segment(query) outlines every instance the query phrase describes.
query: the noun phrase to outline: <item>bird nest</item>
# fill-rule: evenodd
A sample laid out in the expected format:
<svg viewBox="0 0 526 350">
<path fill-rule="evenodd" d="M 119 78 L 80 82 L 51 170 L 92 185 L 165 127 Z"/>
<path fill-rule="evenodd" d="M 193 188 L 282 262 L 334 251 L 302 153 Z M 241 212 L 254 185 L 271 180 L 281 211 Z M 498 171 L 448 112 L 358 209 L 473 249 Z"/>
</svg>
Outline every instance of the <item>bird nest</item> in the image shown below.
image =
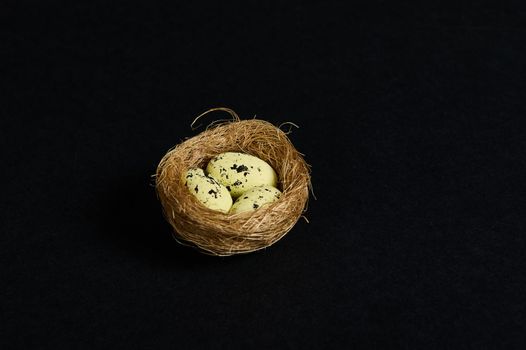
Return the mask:
<svg viewBox="0 0 526 350">
<path fill-rule="evenodd" d="M 204 113 L 218 110 L 228 112 L 233 120 L 214 123 L 201 133 L 180 143 L 166 153 L 158 165 L 156 176 L 156 190 L 163 208 L 164 216 L 172 227 L 175 239 L 180 243 L 194 246 L 204 253 L 221 256 L 252 252 L 269 246 L 276 242 L 289 232 L 306 210 L 311 185 L 310 178 L 310 167 L 293 145 L 285 132 L 267 121 L 255 119 L 241 120 L 234 111 L 226 108 L 214 108 Z M 251 212 L 228 214 L 210 209 L 201 204 L 189 191 L 182 180 L 183 176 L 190 167 L 204 168 L 211 158 L 223 152 L 241 152 L 255 156 L 269 163 L 278 175 L 278 187 L 282 192 L 280 199 Z"/>
</svg>

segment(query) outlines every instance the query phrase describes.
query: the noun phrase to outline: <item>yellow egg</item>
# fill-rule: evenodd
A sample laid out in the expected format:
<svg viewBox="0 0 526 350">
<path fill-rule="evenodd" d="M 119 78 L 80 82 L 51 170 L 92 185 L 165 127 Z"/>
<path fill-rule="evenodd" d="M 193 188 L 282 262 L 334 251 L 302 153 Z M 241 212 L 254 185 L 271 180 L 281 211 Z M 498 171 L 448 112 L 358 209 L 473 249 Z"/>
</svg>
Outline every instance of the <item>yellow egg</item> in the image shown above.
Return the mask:
<svg viewBox="0 0 526 350">
<path fill-rule="evenodd" d="M 231 195 L 235 198 L 254 187 L 265 185 L 276 187 L 277 183 L 277 174 L 268 163 L 254 156 L 242 153 L 234 152 L 226 152 L 215 156 L 208 164 L 206 170 L 207 174 L 215 179 L 220 183 L 227 187 Z"/>
<path fill-rule="evenodd" d="M 271 186 L 264 185 L 262 186 L 255 187 L 246 192 L 235 201 L 230 210 L 230 214 L 234 214 L 249 211 L 253 211 L 265 205 L 266 204 L 271 203 L 279 199 L 282 193 L 277 189 Z"/>
<path fill-rule="evenodd" d="M 204 171 L 199 168 L 190 168 L 184 177 L 184 181 L 189 190 L 202 204 L 211 209 L 227 213 L 232 205 L 232 199 L 229 192 L 226 187 L 222 185 L 212 178 L 205 175 Z"/>
</svg>

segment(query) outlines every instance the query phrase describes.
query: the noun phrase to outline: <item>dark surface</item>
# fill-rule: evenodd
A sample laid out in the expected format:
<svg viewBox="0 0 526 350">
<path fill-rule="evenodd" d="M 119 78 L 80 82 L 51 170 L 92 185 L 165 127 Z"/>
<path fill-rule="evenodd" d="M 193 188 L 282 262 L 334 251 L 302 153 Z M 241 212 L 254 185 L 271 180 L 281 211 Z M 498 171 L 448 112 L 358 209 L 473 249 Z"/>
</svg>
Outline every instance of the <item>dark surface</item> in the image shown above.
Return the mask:
<svg viewBox="0 0 526 350">
<path fill-rule="evenodd" d="M 224 4 L 180 6 L 128 5 L 1 5 L 1 69 L 0 144 L 4 184 L 0 201 L 1 335 L 2 348 L 233 348 L 426 348 L 521 349 L 525 344 L 525 221 L 526 7 L 517 4 L 497 8 L 479 2 L 469 5 L 416 7 L 375 1 L 368 6 L 337 4 L 228 7 Z M 196 132 L 188 126 L 196 115 L 213 106 L 230 106 L 246 119 L 256 116 L 278 124 L 289 120 L 301 126 L 290 137 L 312 166 L 316 201 L 311 200 L 307 215 L 310 225 L 301 220 L 285 238 L 269 249 L 249 255 L 226 258 L 207 257 L 173 242 L 151 185 L 151 176 L 166 150 Z"/>
</svg>

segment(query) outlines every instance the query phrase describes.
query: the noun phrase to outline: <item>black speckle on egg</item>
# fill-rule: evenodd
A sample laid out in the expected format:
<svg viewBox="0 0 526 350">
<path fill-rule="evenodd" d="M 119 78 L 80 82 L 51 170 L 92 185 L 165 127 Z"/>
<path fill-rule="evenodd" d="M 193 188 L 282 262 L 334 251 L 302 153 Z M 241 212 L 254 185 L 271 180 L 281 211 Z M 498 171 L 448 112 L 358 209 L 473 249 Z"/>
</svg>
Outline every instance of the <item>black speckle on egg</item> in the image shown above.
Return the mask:
<svg viewBox="0 0 526 350">
<path fill-rule="evenodd" d="M 232 167 L 229 168 L 232 170 L 236 170 L 237 173 L 240 173 L 248 170 L 248 167 L 244 165 L 237 165 L 235 162 Z"/>
<path fill-rule="evenodd" d="M 233 184 L 233 186 L 238 186 L 242 185 L 242 181 L 238 180 L 236 180 Z"/>
<path fill-rule="evenodd" d="M 255 209 L 259 208 L 259 205 L 255 203 L 253 205 L 253 209 Z"/>
<path fill-rule="evenodd" d="M 248 167 L 244 165 L 239 165 L 236 170 L 238 173 L 243 172 L 248 170 Z"/>
<path fill-rule="evenodd" d="M 263 199 L 265 197 L 261 196 L 258 196 L 259 199 Z"/>
<path fill-rule="evenodd" d="M 231 191 L 231 187 L 230 186 L 226 186 L 227 190 L 230 192 Z"/>
<path fill-rule="evenodd" d="M 211 190 L 208 191 L 208 194 L 215 196 L 213 197 L 217 199 L 217 191 L 215 191 L 211 189 Z"/>
<path fill-rule="evenodd" d="M 197 194 L 199 190 L 198 188 L 198 185 L 196 185 L 194 189 Z"/>
</svg>

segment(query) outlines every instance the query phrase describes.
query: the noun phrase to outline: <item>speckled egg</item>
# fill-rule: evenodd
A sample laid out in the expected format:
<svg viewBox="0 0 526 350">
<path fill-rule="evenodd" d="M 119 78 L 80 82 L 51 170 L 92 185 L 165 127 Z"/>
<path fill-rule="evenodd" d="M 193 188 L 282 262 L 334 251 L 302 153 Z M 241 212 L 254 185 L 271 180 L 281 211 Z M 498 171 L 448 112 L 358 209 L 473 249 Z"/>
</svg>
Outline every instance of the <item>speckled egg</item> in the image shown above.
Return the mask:
<svg viewBox="0 0 526 350">
<path fill-rule="evenodd" d="M 227 213 L 232 205 L 232 198 L 227 188 L 219 183 L 214 179 L 205 175 L 204 171 L 199 168 L 190 168 L 184 177 L 184 181 L 189 190 L 202 204 L 211 209 Z"/>
<path fill-rule="evenodd" d="M 282 193 L 277 189 L 271 186 L 264 185 L 262 186 L 255 187 L 246 192 L 241 196 L 237 199 L 230 210 L 230 214 L 234 214 L 249 211 L 253 211 L 265 205 L 266 204 L 271 203 L 279 199 Z"/>
<path fill-rule="evenodd" d="M 234 152 L 226 152 L 218 155 L 211 159 L 206 169 L 207 174 L 215 179 L 229 190 L 231 195 L 235 198 L 239 196 L 254 187 L 265 185 L 276 187 L 277 183 L 277 175 L 273 168 L 266 162 L 254 156 L 242 153 Z"/>
</svg>

